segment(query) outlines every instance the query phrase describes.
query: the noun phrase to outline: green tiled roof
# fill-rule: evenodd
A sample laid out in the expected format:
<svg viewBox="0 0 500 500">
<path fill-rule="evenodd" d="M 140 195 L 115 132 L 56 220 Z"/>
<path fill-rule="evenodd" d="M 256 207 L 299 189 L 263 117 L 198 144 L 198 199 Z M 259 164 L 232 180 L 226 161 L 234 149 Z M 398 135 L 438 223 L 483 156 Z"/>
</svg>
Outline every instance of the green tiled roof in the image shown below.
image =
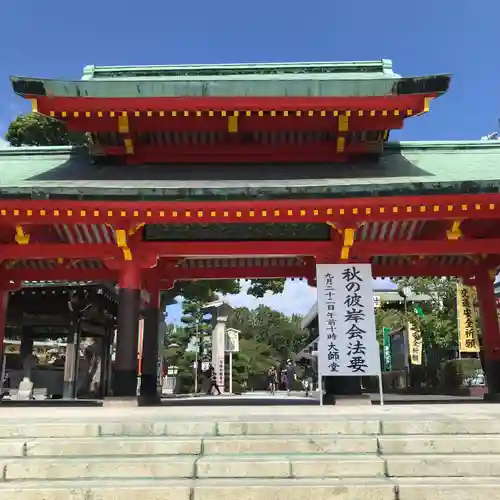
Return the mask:
<svg viewBox="0 0 500 500">
<path fill-rule="evenodd" d="M 392 62 L 385 60 L 369 62 L 250 64 L 174 66 L 102 67 L 89 66 L 84 69 L 84 75 L 81 81 L 68 81 L 19 77 L 15 76 L 11 78 L 14 91 L 21 95 L 77 97 L 123 98 L 144 97 L 262 97 L 281 97 L 304 96 L 310 97 L 339 96 L 379 96 L 424 93 L 442 93 L 447 91 L 450 81 L 450 75 L 403 78 L 392 72 Z"/>
<path fill-rule="evenodd" d="M 11 197 L 105 199 L 185 200 L 198 199 L 250 199 L 320 197 L 339 197 L 444 193 L 500 192 L 500 141 L 475 141 L 471 142 L 417 142 L 387 143 L 382 157 L 356 162 L 327 164 L 253 165 L 187 165 L 148 165 L 134 166 L 93 163 L 86 150 L 61 147 L 37 148 L 11 148 L 0 151 L 0 197 Z"/>
</svg>

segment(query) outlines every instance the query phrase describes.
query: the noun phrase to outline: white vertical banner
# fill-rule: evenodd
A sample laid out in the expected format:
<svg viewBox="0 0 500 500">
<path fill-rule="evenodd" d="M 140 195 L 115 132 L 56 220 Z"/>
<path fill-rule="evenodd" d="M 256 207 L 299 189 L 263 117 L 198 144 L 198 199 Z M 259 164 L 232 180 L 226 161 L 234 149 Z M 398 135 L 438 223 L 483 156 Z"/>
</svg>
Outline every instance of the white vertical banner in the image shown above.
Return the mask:
<svg viewBox="0 0 500 500">
<path fill-rule="evenodd" d="M 318 319 L 319 335 L 318 351 L 319 371 L 321 376 L 380 376 L 381 372 L 379 348 L 376 335 L 371 266 L 370 264 L 317 264 Z"/>
</svg>

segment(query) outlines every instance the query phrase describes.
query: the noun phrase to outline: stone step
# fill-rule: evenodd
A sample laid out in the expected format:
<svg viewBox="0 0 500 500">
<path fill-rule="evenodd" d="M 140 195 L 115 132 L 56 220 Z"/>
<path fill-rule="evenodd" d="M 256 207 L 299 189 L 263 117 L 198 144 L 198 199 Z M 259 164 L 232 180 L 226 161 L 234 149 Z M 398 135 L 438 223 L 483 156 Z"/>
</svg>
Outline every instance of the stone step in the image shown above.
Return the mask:
<svg viewBox="0 0 500 500">
<path fill-rule="evenodd" d="M 258 456 L 223 457 L 215 456 L 201 457 L 196 464 L 197 478 L 204 478 L 314 478 L 362 477 L 364 478 L 383 477 L 385 473 L 385 465 L 383 460 L 376 456 L 336 455 L 316 455 L 279 456 L 271 457 L 263 455 Z"/>
<path fill-rule="evenodd" d="M 324 435 L 458 435 L 500 435 L 500 419 L 458 419 L 452 420 L 438 419 L 421 421 L 417 420 L 382 420 L 331 419 L 318 421 L 310 420 L 280 421 L 225 421 L 221 420 L 201 421 L 172 421 L 83 423 L 13 423 L 0 425 L 0 439 L 45 438 L 76 438 L 108 436 L 152 437 L 159 436 L 186 437 L 237 436 Z"/>
<path fill-rule="evenodd" d="M 428 477 L 424 478 L 401 478 L 396 480 L 398 492 L 398 500 L 481 500 L 485 499 L 492 500 L 500 500 L 500 478 L 463 478 L 459 477 L 447 478 L 435 478 Z"/>
<path fill-rule="evenodd" d="M 296 454 L 312 453 L 319 454 L 324 453 L 329 454 L 352 453 L 377 453 L 378 447 L 376 436 L 342 436 L 337 435 L 329 436 L 294 436 L 270 437 L 264 438 L 256 436 L 235 437 L 231 436 L 225 437 L 211 437 L 203 439 L 203 455 L 246 454 Z"/>
<path fill-rule="evenodd" d="M 396 489 L 393 483 L 384 479 L 361 479 L 304 480 L 300 479 L 288 480 L 255 480 L 235 479 L 237 480 L 192 480 L 134 481 L 115 480 L 81 481 L 0 483 L 0 499 L 5 500 L 82 500 L 144 500 L 232 500 L 236 499 L 255 500 L 333 500 L 396 500 Z"/>
<path fill-rule="evenodd" d="M 131 437 L 121 438 L 106 438 L 73 439 L 40 439 L 27 441 L 25 445 L 25 456 L 30 457 L 64 457 L 120 456 L 127 456 L 182 455 L 200 455 L 202 447 L 202 439 L 162 438 L 135 438 Z"/>
<path fill-rule="evenodd" d="M 0 440 L 0 457 L 15 457 L 24 455 L 24 451 L 25 441 L 23 440 Z"/>
<path fill-rule="evenodd" d="M 448 420 L 436 418 L 432 420 L 383 420 L 381 423 L 381 434 L 386 435 L 424 435 L 428 434 L 437 435 L 454 435 L 459 434 L 468 435 L 487 434 L 485 435 L 500 434 L 500 419 L 464 419 Z"/>
<path fill-rule="evenodd" d="M 58 437 L 63 438 L 86 437 L 96 437 L 100 435 L 98 424 L 76 423 L 60 423 L 56 424 L 32 422 L 34 423 L 16 424 L 4 424 L 0 425 L 0 439 L 5 438 L 29 438 Z"/>
<path fill-rule="evenodd" d="M 430 455 L 399 455 L 383 456 L 382 458 L 386 461 L 387 475 L 391 477 L 401 478 L 406 477 L 500 477 L 500 455 Z"/>
<path fill-rule="evenodd" d="M 225 422 L 221 421 L 217 423 L 217 435 L 222 436 L 257 436 L 261 435 L 266 436 L 297 435 L 301 436 L 316 435 L 375 435 L 380 433 L 380 422 L 377 420 L 336 420 L 332 419 L 327 421 L 310 421 L 306 420 L 300 421 L 265 421 L 247 422 L 241 421 Z"/>
<path fill-rule="evenodd" d="M 366 478 L 383 477 L 385 473 L 385 465 L 383 460 L 376 456 L 342 455 L 305 455 L 296 457 L 278 456 L 260 456 L 228 457 L 214 456 L 198 458 L 181 456 L 173 457 L 97 458 L 45 459 L 37 459 L 5 460 L 3 466 L 5 481 L 47 480 L 120 479 L 147 479 L 218 478 L 320 478 L 361 477 Z"/>
<path fill-rule="evenodd" d="M 294 421 L 259 421 L 255 422 L 235 421 L 176 421 L 81 423 L 22 423 L 0 424 L 0 438 L 68 438 L 110 436 L 133 436 L 140 437 L 169 436 L 186 437 L 264 435 L 371 435 L 378 434 L 380 430 L 380 423 L 377 419 L 372 421 L 337 419 L 339 420 L 317 421 L 302 420 Z"/>
<path fill-rule="evenodd" d="M 388 481 L 383 479 L 304 480 L 300 479 L 290 480 L 194 480 L 132 481 L 117 480 L 41 482 L 7 483 L 0 483 L 0 499 L 5 500 L 118 500 L 205 500 L 233 500 L 238 497 L 247 500 L 332 500 L 397 500 L 468 500 L 477 499 L 500 500 L 500 478 L 409 478 Z"/>
<path fill-rule="evenodd" d="M 20 460 L 6 461 L 4 465 L 4 477 L 5 481 L 32 480 L 45 480 L 49 481 L 58 480 L 109 479 L 178 479 L 195 477 L 196 469 L 195 465 L 196 457 L 174 456 L 176 457 L 164 457 L 151 459 L 146 457 L 126 458 L 116 458 L 52 459 L 33 459 L 25 458 Z"/>
<path fill-rule="evenodd" d="M 409 436 L 379 436 L 378 440 L 380 452 L 385 455 L 397 454 L 401 455 L 406 454 L 449 454 L 453 453 L 460 454 L 500 454 L 500 436 L 492 435 L 439 435 Z"/>
<path fill-rule="evenodd" d="M 0 457 L 26 456 L 30 457 L 85 456 L 116 456 L 139 455 L 149 456 L 162 455 L 190 455 L 254 454 L 264 454 L 325 453 L 329 454 L 354 453 L 376 453 L 378 449 L 377 438 L 372 436 L 285 436 L 278 438 L 248 437 L 173 438 L 169 437 L 129 437 L 75 438 L 71 439 L 49 438 L 35 439 L 23 441 L 17 440 L 0 440 Z"/>
<path fill-rule="evenodd" d="M 412 454 L 500 454 L 500 436 L 486 435 L 459 435 L 383 436 L 346 436 L 342 435 L 324 436 L 285 436 L 268 438 L 253 436 L 238 437 L 232 436 L 187 438 L 163 437 L 122 437 L 80 438 L 51 438 L 19 440 L 0 439 L 0 457 L 50 457 L 65 456 L 69 457 L 116 456 L 139 456 L 201 455 L 280 454 L 323 454 L 363 453 L 374 454 L 379 450 L 384 456 Z"/>
</svg>

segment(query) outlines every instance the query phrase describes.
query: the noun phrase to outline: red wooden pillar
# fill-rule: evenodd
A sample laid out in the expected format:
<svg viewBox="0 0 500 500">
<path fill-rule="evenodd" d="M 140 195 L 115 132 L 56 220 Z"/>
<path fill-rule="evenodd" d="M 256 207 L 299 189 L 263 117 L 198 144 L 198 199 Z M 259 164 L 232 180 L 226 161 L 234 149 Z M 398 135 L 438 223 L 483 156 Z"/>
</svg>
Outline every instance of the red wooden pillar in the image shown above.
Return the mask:
<svg viewBox="0 0 500 500">
<path fill-rule="evenodd" d="M 485 371 L 488 385 L 488 395 L 500 397 L 500 334 L 494 289 L 494 277 L 486 269 L 476 275 L 475 281 L 481 315 L 482 330 L 483 338 L 483 367 Z"/>
<path fill-rule="evenodd" d="M 160 353 L 159 334 L 160 308 L 160 296 L 159 283 L 152 274 L 147 283 L 146 289 L 149 294 L 150 298 L 148 303 L 143 310 L 144 324 L 144 328 L 142 352 L 142 362 L 141 379 L 139 403 L 142 405 L 154 405 L 159 404 L 161 400 L 161 396 L 158 385 L 158 362 Z"/>
<path fill-rule="evenodd" d="M 142 280 L 140 263 L 135 261 L 124 261 L 120 269 L 119 284 L 119 308 L 118 308 L 116 357 L 114 366 L 113 381 L 113 397 L 136 397 L 137 393 L 138 360 L 138 333 Z"/>
</svg>

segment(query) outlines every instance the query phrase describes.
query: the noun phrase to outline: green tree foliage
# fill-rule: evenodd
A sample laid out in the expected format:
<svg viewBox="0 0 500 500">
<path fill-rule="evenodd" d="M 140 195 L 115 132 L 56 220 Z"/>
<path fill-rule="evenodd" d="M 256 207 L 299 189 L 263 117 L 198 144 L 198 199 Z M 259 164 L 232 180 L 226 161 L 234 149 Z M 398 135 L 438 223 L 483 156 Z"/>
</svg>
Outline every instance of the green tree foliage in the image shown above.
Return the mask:
<svg viewBox="0 0 500 500">
<path fill-rule="evenodd" d="M 383 328 L 389 328 L 393 330 L 400 328 L 405 324 L 403 311 L 394 309 L 387 309 L 383 307 L 378 307 L 375 311 L 376 329 L 377 339 L 381 348 L 382 348 L 383 344 Z"/>
<path fill-rule="evenodd" d="M 409 286 L 415 294 L 424 294 L 430 296 L 430 301 L 420 304 L 424 314 L 423 317 L 418 317 L 412 309 L 409 313 L 410 320 L 414 323 L 419 325 L 422 336 L 423 346 L 428 348 L 451 349 L 456 348 L 458 335 L 457 324 L 456 293 L 457 279 L 440 277 L 432 278 L 420 277 L 422 278 L 407 278 L 397 281 L 398 287 Z"/>
<path fill-rule="evenodd" d="M 87 138 L 85 134 L 69 132 L 64 122 L 36 113 L 29 113 L 20 115 L 12 121 L 4 138 L 14 147 L 27 146 L 57 146 L 72 145 L 77 146 L 86 144 Z"/>
<path fill-rule="evenodd" d="M 407 310 L 407 319 L 420 330 L 424 349 L 449 350 L 456 348 L 458 335 L 457 326 L 456 293 L 457 280 L 453 278 L 406 278 L 395 281 L 400 290 L 409 286 L 413 294 L 426 295 L 431 299 L 426 302 L 419 303 L 423 316 L 416 313 L 413 304 L 409 303 Z M 402 307 L 381 307 L 376 310 L 376 319 L 377 335 L 380 345 L 382 344 L 382 328 L 387 327 L 393 329 L 402 328 L 405 324 L 405 315 Z"/>
<path fill-rule="evenodd" d="M 296 315 L 290 317 L 261 304 L 257 309 L 238 308 L 234 310 L 228 321 L 228 326 L 241 331 L 241 339 L 251 341 L 259 353 L 268 358 L 268 367 L 271 362 L 282 363 L 299 351 L 307 338 L 307 332 L 300 327 L 302 316 Z"/>
<path fill-rule="evenodd" d="M 261 305 L 253 311 L 244 307 L 234 309 L 228 320 L 228 327 L 234 328 L 240 331 L 240 351 L 233 356 L 233 379 L 235 383 L 241 384 L 256 377 L 265 377 L 270 366 L 283 363 L 300 350 L 307 338 L 307 332 L 301 329 L 300 325 L 302 317 L 296 315 L 289 317 L 266 306 Z M 169 362 L 177 366 L 193 378 L 192 367 L 194 359 L 194 354 L 185 352 L 192 330 L 192 325 L 203 316 L 202 303 L 191 300 L 184 300 L 183 307 L 182 327 L 168 327 L 170 338 L 166 341 L 166 345 L 176 339 L 175 346 L 166 349 L 166 357 Z"/>
<path fill-rule="evenodd" d="M 256 279 L 251 281 L 250 286 L 248 290 L 248 294 L 257 297 L 263 297 L 267 291 L 275 294 L 283 292 L 284 283 L 284 279 Z"/>
</svg>

